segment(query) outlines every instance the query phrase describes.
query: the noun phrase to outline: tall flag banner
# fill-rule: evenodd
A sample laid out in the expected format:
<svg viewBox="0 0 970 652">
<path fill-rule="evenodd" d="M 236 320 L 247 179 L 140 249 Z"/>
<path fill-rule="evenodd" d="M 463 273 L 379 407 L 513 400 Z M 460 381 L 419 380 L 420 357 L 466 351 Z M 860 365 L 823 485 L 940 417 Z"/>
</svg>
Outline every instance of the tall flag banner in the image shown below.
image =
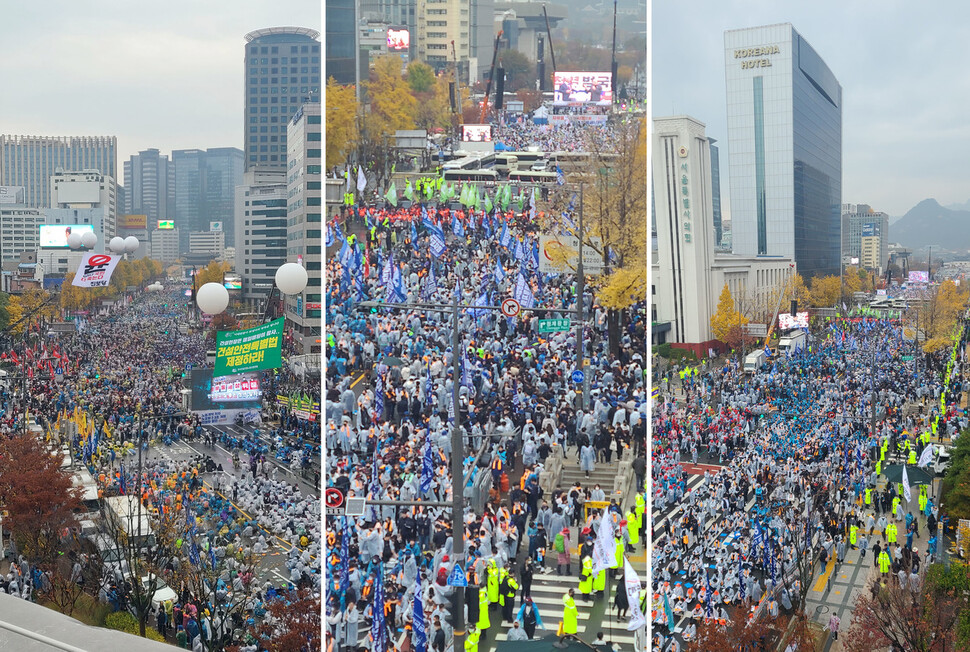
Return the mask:
<svg viewBox="0 0 970 652">
<path fill-rule="evenodd" d="M 341 594 L 341 608 L 346 608 L 346 591 L 349 585 L 349 547 L 350 539 L 352 535 L 350 530 L 349 521 L 345 515 L 342 518 L 343 523 L 340 553 L 340 567 L 339 582 Z"/>
<path fill-rule="evenodd" d="M 617 568 L 616 549 L 614 542 L 613 527 L 613 522 L 607 512 L 600 516 L 600 523 L 598 528 L 592 556 L 592 575 L 595 576 L 606 569 Z"/>
<path fill-rule="evenodd" d="M 395 270 L 393 285 L 393 294 L 394 302 L 399 303 L 403 303 L 407 301 L 407 295 L 403 281 L 403 276 L 399 268 Z"/>
<path fill-rule="evenodd" d="M 426 208 L 422 205 L 421 212 L 422 222 L 422 226 L 427 229 L 432 230 L 436 228 L 435 223 L 431 220 L 428 212 Z"/>
<path fill-rule="evenodd" d="M 509 232 L 507 223 L 503 221 L 502 226 L 502 230 L 500 236 L 500 244 L 507 248 L 511 240 L 511 235 Z"/>
<path fill-rule="evenodd" d="M 391 254 L 385 262 L 381 275 L 381 285 L 387 286 L 392 282 L 394 266 L 393 261 L 393 254 Z"/>
<path fill-rule="evenodd" d="M 426 403 L 430 406 L 433 402 L 433 385 L 432 378 L 430 370 L 430 362 L 428 362 L 426 367 L 427 369 L 425 390 L 426 398 Z"/>
<path fill-rule="evenodd" d="M 452 231 L 454 235 L 460 238 L 465 238 L 465 232 L 464 227 L 461 221 L 458 217 L 457 211 L 453 211 L 452 216 L 453 216 L 452 223 Z"/>
<path fill-rule="evenodd" d="M 711 619 L 713 615 L 712 602 L 713 602 L 711 592 L 710 583 L 710 579 L 709 575 L 706 575 L 705 602 L 706 618 Z"/>
<path fill-rule="evenodd" d="M 424 612 L 422 591 L 421 584 L 421 575 L 419 570 L 416 581 L 415 592 L 415 600 L 413 608 L 413 616 L 414 648 L 415 652 L 428 652 L 427 637 L 427 629 Z"/>
<path fill-rule="evenodd" d="M 429 272 L 426 284 L 427 294 L 429 298 L 436 294 L 438 290 L 436 278 L 434 270 L 434 264 L 429 261 Z M 430 370 L 429 372 L 429 378 L 430 376 Z"/>
<path fill-rule="evenodd" d="M 494 206 L 490 197 L 486 191 L 484 202 L 484 207 L 487 214 L 490 214 L 493 210 Z"/>
<path fill-rule="evenodd" d="M 746 596 L 746 589 L 743 574 L 743 563 L 739 552 L 738 561 L 738 576 L 739 590 L 740 600 L 743 602 Z"/>
<path fill-rule="evenodd" d="M 907 468 L 904 464 L 902 476 L 902 481 L 903 489 L 905 500 L 908 504 L 911 500 L 911 488 L 907 472 Z"/>
<path fill-rule="evenodd" d="M 357 187 L 357 192 L 363 192 L 367 185 L 367 180 L 362 167 L 358 166 Z"/>
<path fill-rule="evenodd" d="M 382 374 L 378 373 L 375 385 L 375 397 L 374 420 L 376 422 L 382 418 L 384 411 L 385 402 L 384 387 L 384 383 Z"/>
<path fill-rule="evenodd" d="M 413 200 L 413 189 L 409 178 L 406 183 L 406 187 L 403 195 L 409 200 Z"/>
<path fill-rule="evenodd" d="M 431 446 L 431 435 L 429 431 L 427 438 L 423 455 L 422 467 L 420 485 L 420 493 L 423 497 L 427 494 L 431 487 L 433 475 L 433 462 Z"/>
<path fill-rule="evenodd" d="M 335 237 L 333 231 L 329 225 L 327 225 L 325 234 L 326 232 L 325 246 L 328 248 L 332 246 L 335 241 Z"/>
<path fill-rule="evenodd" d="M 397 192 L 395 182 L 392 181 L 385 196 L 385 198 L 392 206 L 397 207 Z"/>
<path fill-rule="evenodd" d="M 418 236 L 414 222 L 412 221 L 410 224 L 410 237 L 413 249 L 416 251 L 418 250 L 417 244 L 417 240 Z"/>
<path fill-rule="evenodd" d="M 497 199 L 502 205 L 503 211 L 507 211 L 511 198 L 511 190 L 509 185 L 504 185 L 497 195 Z"/>
<path fill-rule="evenodd" d="M 339 224 L 335 222 L 334 227 L 334 233 L 337 240 L 342 242 L 346 239 L 342 232 Z"/>
<path fill-rule="evenodd" d="M 664 609 L 667 626 L 672 632 L 676 624 L 675 623 L 674 618 L 668 595 L 666 592 L 664 595 Z M 635 602 L 637 610 L 639 610 L 639 599 Z M 631 628 L 628 624 L 628 631 L 633 631 L 636 627 Z M 628 560 L 625 564 L 629 565 Z M 631 619 L 634 617 L 631 613 Z M 637 593 L 637 598 L 640 596 Z"/>
<path fill-rule="evenodd" d="M 438 259 L 446 250 L 444 235 L 441 227 L 436 226 L 431 230 L 430 249 L 432 254 Z"/>
<path fill-rule="evenodd" d="M 556 170 L 556 179 L 557 185 L 565 185 L 565 177 L 563 172 L 560 166 L 556 165 L 555 172 Z"/>
<path fill-rule="evenodd" d="M 372 629 L 371 633 L 373 640 L 373 645 L 372 652 L 387 652 L 387 631 L 384 610 L 384 574 L 383 563 L 377 563 L 377 577 L 374 584 L 374 591 L 372 621 Z"/>
<path fill-rule="evenodd" d="M 504 280 L 506 278 L 506 274 L 501 263 L 497 260 L 494 275 L 496 284 L 501 284 Z"/>
<path fill-rule="evenodd" d="M 934 452 L 933 444 L 928 444 L 921 453 L 917 466 L 922 467 L 929 465 L 932 461 Z"/>
<path fill-rule="evenodd" d="M 525 277 L 520 273 L 519 273 L 514 293 L 514 297 L 523 308 L 530 309 L 534 307 L 535 301 L 533 293 Z"/>
<path fill-rule="evenodd" d="M 348 267 L 353 257 L 353 249 L 347 240 L 345 240 L 339 252 L 339 259 L 341 266 L 345 268 Z"/>
</svg>

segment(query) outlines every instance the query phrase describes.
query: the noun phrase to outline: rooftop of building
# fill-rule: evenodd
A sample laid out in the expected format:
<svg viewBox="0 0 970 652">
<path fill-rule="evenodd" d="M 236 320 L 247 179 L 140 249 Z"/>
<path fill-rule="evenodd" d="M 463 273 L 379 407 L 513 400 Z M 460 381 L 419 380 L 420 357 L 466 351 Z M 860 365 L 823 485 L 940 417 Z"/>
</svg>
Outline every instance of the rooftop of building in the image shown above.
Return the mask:
<svg viewBox="0 0 970 652">
<path fill-rule="evenodd" d="M 316 40 L 319 39 L 320 32 L 310 28 L 291 26 L 283 26 L 279 27 L 265 28 L 249 32 L 245 37 L 247 42 L 251 42 L 257 39 L 262 39 L 263 37 L 280 35 L 303 36 Z"/>
</svg>

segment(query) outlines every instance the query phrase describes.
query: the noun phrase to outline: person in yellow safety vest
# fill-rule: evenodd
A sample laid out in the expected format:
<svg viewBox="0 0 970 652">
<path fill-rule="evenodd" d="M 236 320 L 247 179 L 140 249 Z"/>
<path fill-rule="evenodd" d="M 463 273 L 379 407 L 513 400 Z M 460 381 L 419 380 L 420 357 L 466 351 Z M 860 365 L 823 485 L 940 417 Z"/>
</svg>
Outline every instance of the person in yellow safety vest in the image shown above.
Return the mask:
<svg viewBox="0 0 970 652">
<path fill-rule="evenodd" d="M 871 492 L 872 492 L 871 488 L 866 488 L 865 491 L 865 504 L 867 507 L 871 506 Z"/>
<path fill-rule="evenodd" d="M 911 448 L 909 452 L 908 460 L 908 464 L 913 465 L 915 466 L 917 462 L 916 454 L 915 450 Z"/>
<path fill-rule="evenodd" d="M 592 571 L 592 558 L 588 555 L 583 559 L 580 574 L 579 590 L 583 594 L 586 601 L 590 601 L 590 595 L 592 591 L 593 580 Z"/>
<path fill-rule="evenodd" d="M 639 520 L 632 509 L 628 511 L 626 516 L 628 537 L 631 550 L 634 550 L 639 540 Z"/>
<path fill-rule="evenodd" d="M 878 558 L 880 572 L 883 576 L 888 575 L 891 564 L 890 558 L 885 549 L 880 554 Z"/>
<path fill-rule="evenodd" d="M 507 574 L 503 585 L 504 589 L 502 597 L 504 601 L 502 608 L 503 621 L 511 622 L 515 620 L 513 610 L 515 603 L 515 595 L 518 588 L 517 582 L 512 574 Z"/>
<path fill-rule="evenodd" d="M 924 486 L 921 486 L 919 495 L 918 499 L 919 503 L 919 508 L 921 513 L 925 513 L 926 507 L 928 500 L 928 498 L 924 490 Z"/>
<path fill-rule="evenodd" d="M 474 627 L 470 627 L 464 642 L 464 652 L 478 652 L 478 646 L 481 633 Z"/>
<path fill-rule="evenodd" d="M 479 618 L 477 624 L 478 629 L 484 631 L 490 628 L 489 606 L 489 601 L 487 595 L 483 592 L 479 592 Z"/>
<path fill-rule="evenodd" d="M 850 536 L 849 540 L 851 548 L 854 550 L 856 549 L 857 539 L 858 526 L 854 524 L 850 527 Z"/>
<path fill-rule="evenodd" d="M 598 593 L 599 595 L 603 595 L 606 587 L 606 571 L 602 569 L 599 573 L 594 576 L 593 587 L 594 592 Z"/>
<path fill-rule="evenodd" d="M 489 560 L 486 572 L 486 590 L 488 602 L 491 604 L 497 602 L 499 598 L 499 573 L 494 558 Z"/>
<path fill-rule="evenodd" d="M 891 522 L 887 526 L 886 532 L 887 542 L 890 544 L 896 543 L 897 539 L 897 525 Z"/>
<path fill-rule="evenodd" d="M 617 573 L 624 571 L 624 557 L 625 547 L 621 528 L 619 536 L 615 538 L 615 549 L 616 569 L 611 569 L 610 576 L 615 577 Z M 620 522 L 621 527 L 626 524 L 626 520 Z"/>
<path fill-rule="evenodd" d="M 897 496 L 893 498 L 892 505 L 892 513 L 891 515 L 893 519 L 897 519 L 897 512 L 900 502 L 900 498 Z"/>
<path fill-rule="evenodd" d="M 504 586 L 509 575 L 508 571 L 504 566 L 498 570 L 498 603 L 503 609 L 505 605 L 505 591 Z"/>
<path fill-rule="evenodd" d="M 574 598 L 574 591 L 571 587 L 563 598 L 564 610 L 563 608 L 562 629 L 563 635 L 576 635 L 578 631 L 578 610 Z"/>
</svg>

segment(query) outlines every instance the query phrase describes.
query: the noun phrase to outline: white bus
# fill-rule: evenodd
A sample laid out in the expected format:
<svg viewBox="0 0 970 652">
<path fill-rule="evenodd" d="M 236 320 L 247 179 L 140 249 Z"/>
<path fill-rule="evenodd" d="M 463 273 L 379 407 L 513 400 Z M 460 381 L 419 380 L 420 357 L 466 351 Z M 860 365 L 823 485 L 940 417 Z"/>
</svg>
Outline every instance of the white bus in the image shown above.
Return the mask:
<svg viewBox="0 0 970 652">
<path fill-rule="evenodd" d="M 510 172 L 509 177 L 510 182 L 545 184 L 554 185 L 557 183 L 557 173 L 548 171 L 518 170 L 514 172 Z"/>
<path fill-rule="evenodd" d="M 498 181 L 498 174 L 495 170 L 465 169 L 446 169 L 443 173 L 443 179 L 445 182 L 454 181 L 488 182 L 494 183 Z"/>
<path fill-rule="evenodd" d="M 501 153 L 497 153 L 495 156 L 496 162 L 494 168 L 499 174 L 508 175 L 509 173 L 518 169 L 518 158 L 515 154 Z"/>
</svg>

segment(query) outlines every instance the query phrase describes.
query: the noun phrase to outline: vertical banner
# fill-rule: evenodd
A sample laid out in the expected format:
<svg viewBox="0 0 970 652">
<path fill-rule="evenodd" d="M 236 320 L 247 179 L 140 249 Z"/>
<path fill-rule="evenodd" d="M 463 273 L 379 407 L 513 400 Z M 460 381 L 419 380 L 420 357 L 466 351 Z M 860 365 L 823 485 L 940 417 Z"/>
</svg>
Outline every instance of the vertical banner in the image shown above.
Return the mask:
<svg viewBox="0 0 970 652">
<path fill-rule="evenodd" d="M 120 260 L 120 256 L 113 256 L 106 254 L 88 252 L 84 256 L 73 280 L 72 285 L 82 287 L 107 287 L 113 272 Z"/>
<path fill-rule="evenodd" d="M 213 374 L 214 377 L 228 376 L 250 371 L 279 368 L 282 363 L 281 349 L 284 324 L 284 318 L 280 318 L 266 324 L 249 329 L 233 331 L 220 331 L 217 335 L 216 357 Z"/>
</svg>

